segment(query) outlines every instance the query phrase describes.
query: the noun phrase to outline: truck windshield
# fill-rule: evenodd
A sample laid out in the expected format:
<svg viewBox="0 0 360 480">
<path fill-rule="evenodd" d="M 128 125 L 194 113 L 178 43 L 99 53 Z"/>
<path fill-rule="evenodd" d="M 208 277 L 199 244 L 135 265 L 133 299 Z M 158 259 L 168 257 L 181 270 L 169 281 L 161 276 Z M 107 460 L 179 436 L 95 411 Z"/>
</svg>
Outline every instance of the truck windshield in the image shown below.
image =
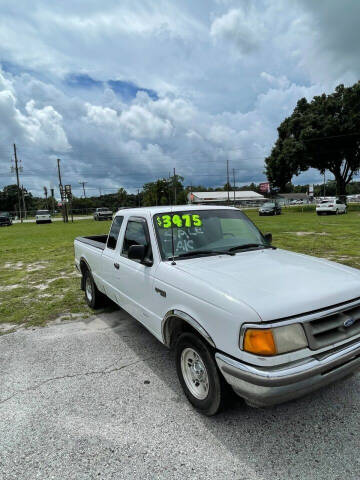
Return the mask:
<svg viewBox="0 0 360 480">
<path fill-rule="evenodd" d="M 238 210 L 225 210 L 216 209 L 212 210 L 192 210 L 162 213 L 154 215 L 154 223 L 163 260 L 172 258 L 172 234 L 174 242 L 174 257 L 190 257 L 192 251 L 194 255 L 209 253 L 234 252 L 238 249 L 260 247 L 264 248 L 268 247 L 261 233 L 249 219 Z"/>
</svg>

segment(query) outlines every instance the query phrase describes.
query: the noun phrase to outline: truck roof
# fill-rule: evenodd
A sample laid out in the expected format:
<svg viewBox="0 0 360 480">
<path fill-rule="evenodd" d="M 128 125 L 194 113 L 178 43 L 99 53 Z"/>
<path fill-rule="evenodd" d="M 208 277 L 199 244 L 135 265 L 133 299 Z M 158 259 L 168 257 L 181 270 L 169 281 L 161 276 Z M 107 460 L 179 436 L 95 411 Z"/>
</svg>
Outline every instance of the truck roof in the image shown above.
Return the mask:
<svg viewBox="0 0 360 480">
<path fill-rule="evenodd" d="M 158 213 L 169 212 L 174 212 L 192 210 L 222 210 L 226 209 L 239 210 L 235 207 L 222 206 L 206 205 L 202 205 L 186 204 L 188 205 L 164 206 L 140 207 L 136 208 L 122 209 L 116 212 L 116 215 L 124 215 L 124 214 L 137 216 L 141 214 L 144 215 L 150 215 L 152 216 Z"/>
</svg>

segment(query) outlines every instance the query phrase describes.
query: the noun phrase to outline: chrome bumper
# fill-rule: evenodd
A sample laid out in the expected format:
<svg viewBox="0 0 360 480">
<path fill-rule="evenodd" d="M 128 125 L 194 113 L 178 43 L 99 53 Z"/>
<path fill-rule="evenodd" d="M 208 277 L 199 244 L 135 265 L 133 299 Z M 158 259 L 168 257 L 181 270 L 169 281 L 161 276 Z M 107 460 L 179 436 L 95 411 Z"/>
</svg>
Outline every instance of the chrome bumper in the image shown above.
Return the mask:
<svg viewBox="0 0 360 480">
<path fill-rule="evenodd" d="M 233 359 L 221 353 L 216 353 L 215 357 L 219 368 L 227 381 L 238 395 L 242 397 L 250 404 L 256 406 L 266 406 L 281 403 L 301 396 L 349 375 L 360 366 L 360 341 L 342 348 L 320 354 L 298 362 L 276 367 L 266 368 L 249 365 Z"/>
</svg>

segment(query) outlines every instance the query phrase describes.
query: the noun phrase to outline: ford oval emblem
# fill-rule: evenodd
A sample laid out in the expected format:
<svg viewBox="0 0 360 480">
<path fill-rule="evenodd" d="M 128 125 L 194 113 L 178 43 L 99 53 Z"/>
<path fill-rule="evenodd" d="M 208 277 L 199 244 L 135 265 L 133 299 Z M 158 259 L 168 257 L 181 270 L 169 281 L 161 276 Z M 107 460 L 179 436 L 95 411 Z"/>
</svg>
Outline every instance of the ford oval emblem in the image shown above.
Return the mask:
<svg viewBox="0 0 360 480">
<path fill-rule="evenodd" d="M 343 325 L 347 328 L 351 326 L 355 323 L 355 319 L 352 317 L 348 318 L 348 319 L 344 321 Z"/>
</svg>

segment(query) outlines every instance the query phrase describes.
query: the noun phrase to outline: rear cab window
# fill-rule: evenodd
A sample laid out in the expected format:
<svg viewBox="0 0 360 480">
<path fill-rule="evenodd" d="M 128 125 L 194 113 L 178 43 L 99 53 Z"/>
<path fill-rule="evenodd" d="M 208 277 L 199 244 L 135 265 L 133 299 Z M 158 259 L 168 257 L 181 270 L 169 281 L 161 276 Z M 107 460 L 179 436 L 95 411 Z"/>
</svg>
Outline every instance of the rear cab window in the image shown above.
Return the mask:
<svg viewBox="0 0 360 480">
<path fill-rule="evenodd" d="M 124 217 L 122 216 L 116 216 L 112 224 L 108 237 L 107 244 L 107 248 L 114 250 L 116 249 L 117 242 Z"/>
</svg>

